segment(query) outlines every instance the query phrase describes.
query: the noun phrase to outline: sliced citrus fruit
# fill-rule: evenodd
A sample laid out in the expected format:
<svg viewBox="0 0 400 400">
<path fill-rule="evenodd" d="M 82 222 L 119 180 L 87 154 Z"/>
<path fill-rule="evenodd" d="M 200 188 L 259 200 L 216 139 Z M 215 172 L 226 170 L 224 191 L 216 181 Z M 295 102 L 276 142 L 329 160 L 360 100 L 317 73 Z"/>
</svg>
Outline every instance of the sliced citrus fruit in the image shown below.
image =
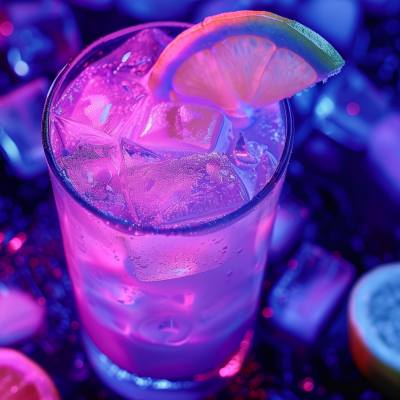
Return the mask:
<svg viewBox="0 0 400 400">
<path fill-rule="evenodd" d="M 15 400 L 61 400 L 59 393 L 53 381 L 46 371 L 35 362 L 20 352 L 16 350 L 8 348 L 0 348 L 0 399 Z"/>
<path fill-rule="evenodd" d="M 205 21 L 190 28 L 179 35 L 166 47 L 153 67 L 148 84 L 154 95 L 163 99 L 200 100 L 215 104 L 231 115 L 248 115 L 253 110 L 291 96 L 304 89 L 339 72 L 345 62 L 332 46 L 316 33 L 299 23 L 268 12 L 256 11 L 237 11 L 206 18 Z"/>
<path fill-rule="evenodd" d="M 361 372 L 374 383 L 376 387 L 390 398 L 398 399 L 400 391 L 400 292 L 400 263 L 391 263 L 377 268 L 363 275 L 358 281 L 352 291 L 348 311 L 349 343 L 350 350 L 356 365 Z"/>
</svg>

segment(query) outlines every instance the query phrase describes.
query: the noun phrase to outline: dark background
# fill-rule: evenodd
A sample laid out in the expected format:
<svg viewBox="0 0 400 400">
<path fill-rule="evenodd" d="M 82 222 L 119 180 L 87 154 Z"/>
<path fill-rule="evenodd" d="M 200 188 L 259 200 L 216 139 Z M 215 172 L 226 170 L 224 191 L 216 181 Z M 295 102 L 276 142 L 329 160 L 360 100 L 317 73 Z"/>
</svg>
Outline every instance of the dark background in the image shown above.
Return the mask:
<svg viewBox="0 0 400 400">
<path fill-rule="evenodd" d="M 269 287 L 283 275 L 298 246 L 305 241 L 317 244 L 355 265 L 357 276 L 384 263 L 400 260 L 400 175 L 389 173 L 400 167 L 400 125 L 393 124 L 393 157 L 389 160 L 376 144 L 377 131 L 380 124 L 398 111 L 400 104 L 399 56 L 400 48 L 400 1 L 371 0 L 197 1 L 168 2 L 157 0 L 136 1 L 88 0 L 68 3 L 59 1 L 1 2 L 0 9 L 0 89 L 3 95 L 0 99 L 0 177 L 0 230 L 3 234 L 0 253 L 0 280 L 8 287 L 19 287 L 29 291 L 37 298 L 45 298 L 47 309 L 46 325 L 37 336 L 13 345 L 44 366 L 56 382 L 63 399 L 119 399 L 91 371 L 80 346 L 79 325 L 65 263 L 57 217 L 50 184 L 43 157 L 34 158 L 31 151 L 40 147 L 40 117 L 48 87 L 61 67 L 82 48 L 100 37 L 117 30 L 147 21 L 168 20 L 198 22 L 208 15 L 243 9 L 266 10 L 294 19 L 315 30 L 333 44 L 347 62 L 342 73 L 324 85 L 320 84 L 292 100 L 297 130 L 294 150 L 282 197 L 310 210 L 310 216 L 301 228 L 287 227 L 294 232 L 291 241 L 283 239 L 268 269 L 261 310 L 266 306 L 265 301 Z M 253 350 L 237 379 L 221 393 L 209 396 L 209 400 L 222 399 L 283 399 L 376 400 L 385 398 L 356 370 L 348 349 L 346 317 L 347 300 L 345 296 L 339 300 L 322 333 L 312 344 L 306 345 L 295 339 L 279 341 L 268 336 L 268 328 L 261 313 Z M 328 116 L 320 112 L 324 97 L 329 99 L 335 108 Z M 307 377 L 313 378 L 313 390 L 306 392 L 300 383 Z M 20 159 L 13 157 L 14 151 L 4 133 L 14 142 L 20 153 Z M 353 117 L 348 110 L 349 103 L 356 103 L 360 110 Z M 6 25 L 1 25 L 5 21 L 12 21 L 13 29 Z M 18 248 L 14 238 L 23 238 Z"/>
</svg>

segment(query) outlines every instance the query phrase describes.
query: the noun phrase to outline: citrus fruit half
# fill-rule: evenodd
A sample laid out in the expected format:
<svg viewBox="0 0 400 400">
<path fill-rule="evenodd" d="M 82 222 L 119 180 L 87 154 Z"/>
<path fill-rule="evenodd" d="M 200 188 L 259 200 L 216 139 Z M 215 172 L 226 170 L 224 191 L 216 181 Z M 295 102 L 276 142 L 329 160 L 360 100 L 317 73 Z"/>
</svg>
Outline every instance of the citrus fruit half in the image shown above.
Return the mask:
<svg viewBox="0 0 400 400">
<path fill-rule="evenodd" d="M 35 362 L 20 352 L 16 350 L 8 348 L 0 348 L 0 399 L 15 400 L 61 400 L 59 393 L 52 379 L 46 371 Z"/>
<path fill-rule="evenodd" d="M 355 363 L 360 371 L 375 384 L 377 388 L 391 398 L 398 399 L 400 389 L 400 263 L 390 263 L 364 274 L 358 281 L 354 287 L 351 294 L 348 311 L 349 347 Z"/>
<path fill-rule="evenodd" d="M 155 64 L 149 78 L 148 85 L 155 97 L 176 100 L 202 100 L 216 105 L 224 110 L 227 114 L 235 116 L 248 115 L 254 110 L 293 95 L 310 86 L 339 72 L 344 63 L 343 59 L 329 43 L 316 33 L 299 23 L 268 12 L 256 11 L 238 11 L 209 17 L 177 36 L 164 50 Z"/>
</svg>

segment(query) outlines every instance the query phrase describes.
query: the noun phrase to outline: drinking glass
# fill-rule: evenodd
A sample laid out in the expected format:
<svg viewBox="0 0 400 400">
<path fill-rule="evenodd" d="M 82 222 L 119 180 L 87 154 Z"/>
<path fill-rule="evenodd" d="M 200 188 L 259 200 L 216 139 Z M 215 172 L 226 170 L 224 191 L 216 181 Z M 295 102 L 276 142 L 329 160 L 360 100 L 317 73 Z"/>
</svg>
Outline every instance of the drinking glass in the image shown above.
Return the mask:
<svg viewBox="0 0 400 400">
<path fill-rule="evenodd" d="M 57 164 L 50 139 L 51 111 L 71 82 L 86 68 L 108 54 L 126 40 L 144 29 L 159 28 L 174 37 L 191 25 L 181 23 L 164 22 L 139 25 L 116 32 L 98 40 L 86 48 L 67 64 L 55 80 L 49 92 L 45 106 L 42 125 L 42 137 L 60 223 L 67 263 L 82 327 L 82 341 L 91 366 L 101 379 L 117 393 L 129 399 L 143 399 L 182 400 L 201 399 L 225 385 L 239 370 L 250 349 L 266 263 L 268 246 L 278 202 L 293 144 L 293 127 L 292 114 L 288 100 L 280 101 L 280 112 L 283 117 L 286 139 L 282 155 L 270 180 L 254 198 L 235 211 L 211 221 L 192 226 L 175 228 L 140 225 L 108 215 L 82 198 L 62 172 Z"/>
</svg>

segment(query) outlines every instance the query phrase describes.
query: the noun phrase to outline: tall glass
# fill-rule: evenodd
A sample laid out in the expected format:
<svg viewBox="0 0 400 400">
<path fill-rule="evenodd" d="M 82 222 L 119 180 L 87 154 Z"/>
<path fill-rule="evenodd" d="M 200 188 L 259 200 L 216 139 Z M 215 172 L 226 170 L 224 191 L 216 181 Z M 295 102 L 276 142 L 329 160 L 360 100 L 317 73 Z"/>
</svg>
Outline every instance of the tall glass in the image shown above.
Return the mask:
<svg viewBox="0 0 400 400">
<path fill-rule="evenodd" d="M 76 56 L 60 73 L 54 82 L 48 96 L 43 117 L 43 145 L 49 169 L 60 222 L 66 258 L 83 329 L 83 340 L 91 366 L 105 383 L 118 393 L 130 399 L 200 399 L 219 388 L 238 372 L 250 348 L 266 262 L 268 245 L 279 198 L 293 144 L 293 124 L 289 101 L 280 101 L 281 112 L 284 117 L 286 137 L 283 153 L 271 178 L 262 190 L 248 203 L 231 213 L 207 223 L 185 228 L 155 228 L 151 226 L 140 226 L 107 215 L 84 200 L 60 171 L 54 157 L 50 140 L 50 112 L 70 82 L 92 63 L 140 30 L 151 27 L 168 29 L 170 35 L 175 36 L 190 25 L 180 23 L 151 23 L 137 26 L 113 33 L 93 43 Z"/>
</svg>

